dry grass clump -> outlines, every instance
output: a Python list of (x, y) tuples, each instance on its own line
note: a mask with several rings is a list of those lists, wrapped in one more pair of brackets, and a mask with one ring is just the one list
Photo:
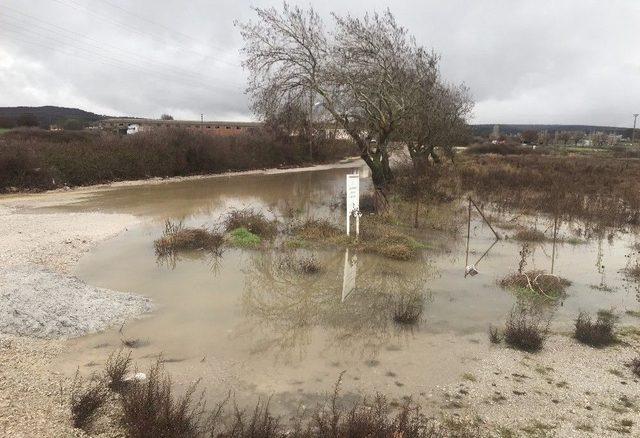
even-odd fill
[(318, 241), (332, 239), (344, 235), (344, 232), (338, 226), (326, 219), (320, 219), (310, 218), (298, 224), (294, 224), (292, 228), (293, 233), (298, 237), (305, 240)]
[(555, 300), (563, 296), (567, 287), (571, 285), (570, 281), (561, 277), (545, 273), (539, 270), (534, 270), (522, 273), (518, 272), (508, 275), (499, 282), (500, 286), (518, 293), (523, 293), (523, 294), (541, 298)]
[(249, 231), (249, 232), (262, 238), (269, 239), (275, 237), (277, 230), (277, 223), (273, 220), (268, 220), (262, 212), (249, 208), (244, 208), (242, 209), (233, 209), (226, 213), (224, 220), (223, 219), (225, 230), (228, 232), (243, 228)]
[(393, 299), (393, 321), (400, 326), (412, 326), (420, 322), (424, 311), (424, 296), (419, 293), (410, 293), (408, 294), (402, 293)]
[(107, 384), (108, 388), (115, 392), (121, 392), (128, 386), (128, 382), (125, 380), (125, 376), (129, 373), (131, 366), (131, 351), (125, 354), (122, 349), (115, 352), (111, 353), (106, 362), (105, 367), (105, 372), (107, 379)]
[(590, 315), (585, 312), (581, 312), (576, 320), (575, 325), (574, 337), (581, 343), (595, 347), (603, 347), (615, 343), (617, 340), (615, 333), (615, 327), (617, 318), (612, 312), (602, 310), (597, 312), (597, 317), (595, 322), (593, 322)]
[(517, 231), (513, 237), (514, 239), (525, 242), (542, 242), (546, 240), (545, 234), (541, 231), (533, 229), (529, 229), (525, 228), (526, 229), (521, 229)]
[(161, 437), (168, 438), (196, 438), (202, 436), (205, 429), (205, 413), (202, 398), (194, 398), (197, 385), (191, 385), (183, 396), (179, 398), (174, 394), (170, 377), (165, 374), (159, 362), (150, 369), (146, 380), (133, 382), (121, 396), (122, 414), (122, 424), (128, 437), (133, 438)]
[(541, 314), (530, 309), (514, 309), (510, 314), (505, 324), (504, 335), (505, 342), (512, 347), (521, 350), (529, 352), (537, 352), (542, 348), (548, 329), (548, 321), (545, 322)]
[(76, 372), (72, 388), (70, 401), (73, 426), (86, 431), (96, 418), (100, 410), (104, 405), (107, 400), (108, 392), (104, 385), (96, 378), (92, 378), (86, 385), (82, 380), (78, 372)]
[(219, 254), (224, 242), (224, 235), (201, 228), (187, 228), (180, 222), (176, 223), (166, 220), (165, 227), (162, 237), (154, 241), (154, 247), (157, 256), (162, 257), (170, 255), (182, 251), (204, 250)]

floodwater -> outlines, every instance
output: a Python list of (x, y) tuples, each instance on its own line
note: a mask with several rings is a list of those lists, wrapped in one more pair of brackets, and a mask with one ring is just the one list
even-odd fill
[[(75, 274), (89, 284), (150, 296), (159, 307), (151, 315), (112, 330), (72, 340), (68, 352), (57, 365), (71, 373), (79, 366), (82, 372), (99, 371), (109, 353), (120, 347), (122, 340), (139, 340), (132, 356), (142, 371), (161, 355), (175, 382), (184, 385), (199, 379), (208, 397), (216, 401), (233, 389), (240, 404), (270, 397), (275, 412), (288, 412), (324, 399), (343, 370), (343, 396), (380, 391), (394, 398), (412, 396), (428, 407), (434, 387), (455, 382), (488, 349), (487, 330), (490, 324), (501, 326), (518, 299), (498, 286), (496, 281), (517, 269), (522, 245), (511, 239), (496, 240), (477, 214), (473, 214), (467, 255), (466, 208), (460, 209), (462, 227), (457, 235), (429, 232), (419, 237), (435, 244), (416, 261), (398, 262), (367, 254), (346, 254), (344, 249), (312, 251), (325, 268), (320, 274), (300, 275), (280, 269), (280, 251), (228, 249), (217, 259), (198, 252), (182, 256), (170, 263), (156, 259), (152, 242), (162, 234), (165, 219), (182, 220), (187, 226), (215, 226), (228, 208), (250, 206), (277, 217), (295, 209), (302, 217), (329, 216), (343, 222), (342, 213), (331, 208), (344, 189), (345, 175), (359, 169), (365, 189), (368, 184), (366, 169), (356, 164), (329, 169), (275, 174), (208, 178), (155, 185), (128, 186), (96, 191), (78, 202), (57, 209), (130, 213), (146, 218), (144, 224), (102, 244), (81, 259)], [(640, 308), (637, 286), (626, 281), (622, 272), (633, 257), (634, 234), (618, 232), (580, 244), (556, 244), (553, 272), (572, 281), (565, 298), (555, 305), (544, 306), (555, 330), (568, 331), (578, 312), (612, 308), (620, 314)], [(422, 322), (410, 328), (393, 323), (394, 294), (409, 292), (424, 308)], [(551, 243), (531, 244), (526, 268), (550, 270), (554, 251)], [(545, 231), (553, 224), (544, 218), (527, 218), (528, 224)], [(578, 232), (576, 224), (560, 229), (563, 237)], [(464, 276), (467, 264), (474, 264), (479, 272), (476, 276)], [(499, 234), (508, 235), (513, 231), (498, 228)]]

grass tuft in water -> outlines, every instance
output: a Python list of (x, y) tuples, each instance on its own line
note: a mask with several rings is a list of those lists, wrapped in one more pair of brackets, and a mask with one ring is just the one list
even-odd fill
[(230, 232), (231, 242), (234, 246), (245, 248), (253, 248), (257, 247), (261, 244), (262, 240), (259, 236), (253, 233), (246, 228), (241, 228), (234, 229)]
[(234, 209), (227, 212), (223, 220), (225, 229), (228, 232), (232, 232), (238, 229), (243, 229), (247, 230), (251, 233), (265, 239), (270, 239), (274, 238), (277, 232), (277, 225), (276, 221), (268, 220), (262, 212), (249, 208), (242, 209)]
[(171, 255), (181, 251), (206, 250), (217, 254), (221, 253), (221, 248), (224, 242), (224, 238), (222, 234), (201, 228), (186, 228), (181, 222), (175, 223), (167, 220), (162, 237), (154, 241), (154, 247), (157, 256), (162, 257)]
[(417, 324), (421, 321), (424, 310), (424, 298), (422, 294), (416, 293), (408, 293), (406, 294), (401, 294), (394, 298), (393, 317), (393, 321), (400, 326), (412, 326)]
[(499, 282), (500, 286), (510, 290), (520, 295), (552, 300), (556, 300), (564, 295), (567, 287), (571, 285), (570, 281), (561, 277), (544, 273), (543, 271), (533, 270), (534, 271), (512, 273), (508, 275)]

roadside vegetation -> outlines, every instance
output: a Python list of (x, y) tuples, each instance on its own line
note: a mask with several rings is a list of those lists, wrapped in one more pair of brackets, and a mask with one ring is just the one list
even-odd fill
[[(397, 436), (421, 438), (468, 438), (485, 436), (477, 420), (461, 418), (435, 418), (427, 416), (409, 399), (398, 405), (390, 402), (381, 393), (349, 406), (342, 403), (340, 396), (341, 374), (326, 402), (303, 414), (299, 413), (287, 420), (272, 413), (268, 402), (258, 401), (252, 409), (247, 409), (230, 402), (230, 394), (211, 408), (207, 408), (197, 382), (189, 386), (182, 396), (177, 395), (170, 378), (160, 362), (151, 367), (142, 380), (133, 380), (118, 393), (109, 394), (105, 383), (97, 380), (87, 389), (75, 389), (72, 401), (73, 425), (90, 433), (93, 424), (104, 414), (103, 409), (108, 398), (117, 406), (118, 415), (111, 418), (103, 417), (104, 421), (115, 421), (114, 428), (128, 437), (135, 438), (157, 437), (170, 438), (194, 438), (217, 437), (250, 438), (320, 438), (387, 437)], [(119, 363), (127, 366), (117, 368), (125, 374), (132, 372), (130, 362), (126, 360)]]
[(229, 137), (211, 136), (203, 133), (177, 129), (170, 129), (125, 136), (102, 132), (70, 131), (53, 132), (37, 129), (11, 130), (0, 137), (0, 192), (20, 190), (43, 190), (66, 186), (76, 186), (155, 177), (170, 177), (269, 168), (335, 161), (355, 154), (354, 144), (345, 141), (315, 138), (314, 158), (310, 159), (308, 142), (301, 138), (278, 135), (266, 129), (250, 134)]

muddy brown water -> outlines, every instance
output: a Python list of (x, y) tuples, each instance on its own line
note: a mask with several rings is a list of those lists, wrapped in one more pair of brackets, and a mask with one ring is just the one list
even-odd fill
[[(137, 293), (153, 298), (159, 308), (152, 314), (119, 328), (69, 341), (69, 352), (55, 365), (71, 373), (79, 366), (82, 372), (99, 371), (109, 353), (120, 346), (123, 339), (140, 339), (140, 345), (131, 351), (138, 366), (144, 371), (160, 354), (179, 388), (199, 379), (208, 397), (215, 401), (233, 389), (240, 404), (270, 397), (273, 409), (285, 413), (321, 401), (344, 370), (343, 393), (346, 398), (379, 391), (397, 399), (409, 395), (430, 406), (436, 386), (456, 382), (488, 348), (487, 331), (489, 324), (502, 325), (517, 297), (497, 286), (497, 280), (517, 269), (521, 244), (508, 238), (495, 243), (490, 229), (474, 214), (471, 229), (469, 263), (473, 263), (492, 247), (477, 265), (479, 275), (465, 277), (466, 225), (455, 235), (425, 232), (422, 239), (435, 244), (416, 261), (397, 262), (366, 254), (356, 254), (357, 261), (347, 271), (355, 274), (355, 288), (344, 298), (345, 258), (355, 256), (337, 248), (311, 251), (325, 268), (319, 275), (299, 275), (277, 269), (278, 252), (229, 249), (217, 260), (197, 252), (181, 256), (172, 264), (156, 260), (152, 242), (161, 235), (165, 219), (180, 220), (190, 226), (215, 226), (229, 207), (253, 206), (275, 216), (294, 209), (301, 216), (329, 216), (340, 222), (343, 214), (329, 207), (344, 189), (345, 175), (359, 166), (266, 175), (247, 175), (115, 188), (93, 192), (74, 204), (56, 207), (61, 210), (131, 213), (147, 219), (144, 223), (104, 243), (82, 258), (74, 274), (92, 285)], [(557, 244), (554, 272), (572, 281), (564, 300), (546, 310), (553, 315), (553, 330), (568, 331), (579, 310), (615, 309), (627, 321), (626, 311), (640, 309), (637, 287), (621, 273), (633, 257), (634, 233), (617, 233), (579, 245)], [(421, 323), (407, 328), (394, 323), (389, 295), (407, 289), (418, 291), (424, 311)], [(526, 268), (551, 270), (552, 243), (532, 244)], [(545, 231), (551, 224), (545, 218), (528, 219), (529, 224)], [(360, 168), (364, 188), (368, 186), (366, 168)], [(560, 231), (569, 236), (576, 224)], [(514, 231), (497, 228), (504, 236)]]

